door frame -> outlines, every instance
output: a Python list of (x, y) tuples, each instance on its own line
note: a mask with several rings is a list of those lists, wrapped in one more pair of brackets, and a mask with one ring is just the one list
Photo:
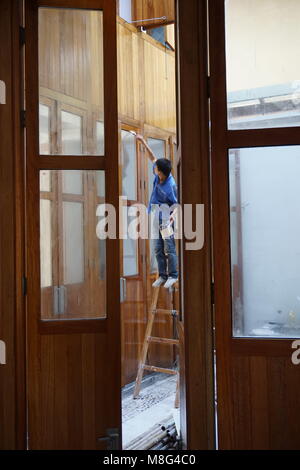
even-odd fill
[[(190, 0), (176, 0), (177, 20), (177, 61), (178, 125), (178, 139), (179, 159), (186, 154), (187, 159), (181, 158), (180, 180), (183, 184), (180, 193), (182, 203), (205, 203), (205, 246), (200, 252), (182, 252), (180, 258), (182, 270), (189, 282), (181, 282), (181, 305), (185, 318), (185, 348), (182, 366), (181, 394), (182, 402), (187, 404), (181, 408), (183, 444), (186, 449), (212, 449), (215, 445), (214, 412), (213, 341), (211, 291), (210, 201), (209, 182), (209, 139), (208, 114), (207, 51), (207, 10), (206, 1)], [(13, 0), (14, 11), (11, 15), (13, 26), (13, 40), (14, 48), (12, 53), (15, 69), (20, 72), (14, 74), (14, 119), (11, 133), (15, 134), (14, 151), (15, 171), (14, 175), (16, 208), (14, 214), (17, 259), (15, 264), (10, 264), (15, 275), (14, 288), (16, 307), (15, 315), (10, 317), (11, 322), (16, 321), (16, 339), (15, 350), (17, 357), (14, 377), (18, 385), (16, 389), (16, 401), (18, 409), (17, 419), (13, 424), (16, 439), (15, 448), (26, 449), (26, 418), (25, 341), (25, 316), (23, 288), (25, 238), (24, 231), (24, 216), (23, 163), (24, 159), (22, 147), (23, 132), (19, 124), (19, 113), (23, 108), (20, 90), (22, 86), (19, 45), (19, 27), (21, 20), (18, 11), (22, 4), (22, 0)], [(119, 328), (116, 322), (112, 327)]]

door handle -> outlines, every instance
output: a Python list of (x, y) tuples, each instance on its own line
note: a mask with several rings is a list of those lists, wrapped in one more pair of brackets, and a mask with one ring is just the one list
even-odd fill
[(125, 302), (127, 294), (126, 278), (122, 277), (120, 279), (120, 301), (121, 303)]
[(63, 314), (65, 313), (66, 305), (66, 287), (64, 286), (60, 286), (59, 289), (59, 302), (58, 306), (59, 310), (59, 314)]
[(54, 286), (53, 291), (53, 309), (54, 315), (58, 315), (59, 313), (59, 290), (58, 286)]
[(127, 282), (126, 278), (122, 278), (123, 280), (124, 288), (123, 286), (124, 297), (124, 301), (128, 300), (127, 299)]
[(99, 438), (97, 438), (97, 441), (100, 442), (107, 442), (107, 450), (119, 450), (119, 444), (120, 438), (119, 429), (115, 428), (111, 428), (107, 429), (107, 436)]

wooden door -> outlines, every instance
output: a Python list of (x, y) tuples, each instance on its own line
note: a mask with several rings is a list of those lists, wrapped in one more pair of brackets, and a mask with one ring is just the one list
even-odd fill
[[(157, 159), (160, 158), (167, 158), (171, 159), (173, 155), (173, 149), (171, 149), (169, 134), (163, 131), (151, 130), (148, 128), (146, 131), (147, 142)], [(150, 308), (152, 295), (153, 291), (152, 284), (157, 277), (158, 273), (157, 261), (155, 256), (153, 240), (151, 238), (146, 241), (146, 274), (147, 302), (148, 308)], [(176, 349), (170, 346), (153, 344), (149, 349), (149, 363), (155, 365), (167, 368), (173, 367), (176, 357)], [(175, 332), (173, 319), (164, 315), (157, 315), (155, 321), (153, 329), (153, 336), (165, 338), (172, 338)], [(148, 204), (152, 192), (154, 179), (153, 168), (153, 164), (148, 158), (144, 158), (144, 172), (146, 183), (144, 196), (145, 204)], [(168, 309), (172, 309), (172, 294), (167, 290), (161, 289), (158, 304), (159, 308)]]
[(104, 449), (108, 443), (116, 449), (120, 445), (117, 441), (99, 440), (106, 437), (111, 429), (120, 430), (120, 376), (119, 255), (119, 242), (115, 236), (103, 241), (97, 229), (100, 218), (98, 208), (104, 202), (114, 205), (118, 222), (118, 148), (116, 46), (116, 6), (114, 1), (98, 0), (44, 1), (26, 0), (26, 62), (25, 66), (26, 96), (26, 211), (27, 268), (28, 290), (27, 298), (28, 432), (30, 449)]
[(220, 449), (298, 449), (300, 444), (299, 422), (300, 406), (299, 392), (300, 368), (292, 358), (294, 342), (300, 335), (298, 288), (299, 278), (298, 222), (299, 204), (298, 179), (299, 171), (300, 133), (299, 104), (297, 82), (299, 63), (295, 67), (294, 55), (298, 54), (300, 6), (291, 1), (277, 2), (228, 0), (210, 0), (210, 23), (211, 111), (214, 278), (216, 331), (218, 436)]
[(120, 193), (123, 198), (122, 204), (124, 239), (120, 240), (121, 300), (122, 351), (122, 386), (134, 381), (137, 373), (139, 354), (144, 338), (147, 317), (146, 304), (145, 272), (144, 259), (144, 240), (140, 238), (136, 240), (129, 238), (128, 228), (135, 218), (139, 216), (138, 205), (143, 202), (142, 165), (140, 147), (131, 131), (139, 133), (139, 129), (122, 123), (120, 127)]

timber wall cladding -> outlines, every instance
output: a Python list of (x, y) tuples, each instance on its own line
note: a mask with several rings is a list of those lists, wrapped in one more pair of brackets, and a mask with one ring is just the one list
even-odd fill
[(133, 0), (132, 3), (133, 16), (133, 20), (150, 20), (148, 21), (144, 21), (139, 24), (143, 25), (152, 26), (161, 24), (163, 22), (160, 20), (153, 20), (153, 18), (160, 18), (164, 16), (166, 17), (165, 23), (171, 23), (175, 21), (175, 4), (174, 0)]
[[(40, 27), (44, 31), (43, 40), (40, 44), (40, 55), (44, 55), (43, 65), (40, 69), (40, 79), (41, 93), (46, 97), (55, 99), (58, 92), (60, 101), (85, 109), (92, 103), (98, 112), (103, 113), (103, 90), (101, 81), (97, 78), (102, 75), (102, 22), (98, 16), (92, 14), (82, 17), (74, 14), (72, 23), (70, 19), (70, 12), (66, 13), (55, 9), (51, 10), (47, 9), (47, 16), (41, 10)], [(176, 132), (175, 73), (175, 53), (169, 50), (146, 34), (138, 32), (136, 28), (126, 23), (122, 19), (118, 19), (118, 99), (120, 116), (134, 120), (140, 124), (145, 124), (174, 133)], [(86, 78), (91, 69), (93, 73), (88, 82), (93, 84), (90, 88), (86, 86)], [(72, 54), (68, 52), (68, 42), (71, 46)]]
[(146, 34), (138, 32), (136, 28), (122, 20), (118, 18), (118, 92), (119, 116), (135, 120), (140, 127), (146, 124), (172, 133), (176, 133), (176, 100), (175, 59), (175, 53), (169, 50)]

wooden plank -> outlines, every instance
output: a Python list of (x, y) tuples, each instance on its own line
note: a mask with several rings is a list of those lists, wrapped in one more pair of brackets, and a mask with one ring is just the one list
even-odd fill
[(143, 365), (143, 369), (146, 370), (153, 372), (164, 373), (172, 375), (177, 375), (178, 372), (175, 370), (164, 368), (158, 367), (151, 365)]
[(149, 336), (147, 340), (149, 342), (153, 342), (170, 345), (179, 345), (179, 340), (166, 338), (161, 338)]

